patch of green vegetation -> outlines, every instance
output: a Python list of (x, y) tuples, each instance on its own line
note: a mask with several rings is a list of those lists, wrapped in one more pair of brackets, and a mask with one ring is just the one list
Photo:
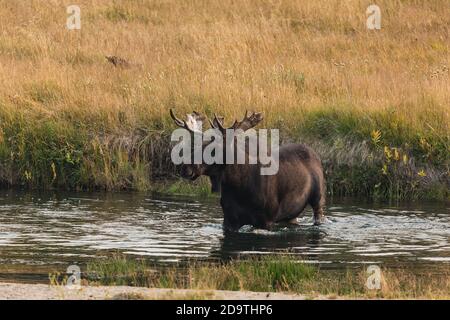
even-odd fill
[(312, 266), (298, 262), (286, 256), (275, 256), (271, 257), (261, 257), (248, 260), (238, 260), (232, 261), (227, 264), (220, 266), (207, 265), (203, 266), (195, 266), (190, 269), (190, 287), (197, 288), (213, 288), (221, 290), (230, 290), (232, 291), (243, 290), (259, 292), (274, 291), (297, 291), (305, 281), (311, 281), (317, 277), (317, 270)]
[[(445, 125), (429, 114), (433, 119), (424, 119), (423, 124), (412, 125), (394, 110), (380, 111), (365, 113), (357, 113), (354, 108), (331, 108), (307, 113), (299, 123), (297, 132), (289, 131), (287, 135), (300, 136), (318, 152), (323, 160), (329, 192), (334, 195), (349, 196), (364, 196), (369, 198), (392, 199), (429, 199), (444, 200), (449, 197), (449, 178), (448, 174), (450, 142), (449, 137), (444, 133), (448, 130)], [(426, 124), (434, 122), (435, 128)]]
[[(143, 160), (147, 157), (143, 143), (144, 137), (133, 139), (110, 137), (103, 135), (102, 139), (93, 134), (91, 129), (79, 123), (71, 121), (48, 119), (36, 117), (31, 119), (26, 112), (16, 114), (12, 117), (0, 111), (0, 186), (18, 186), (36, 189), (93, 190), (101, 189), (114, 190), (130, 189), (135, 190), (150, 190), (149, 181), (148, 162)], [(39, 95), (40, 101), (48, 101), (50, 95)]]
[(291, 259), (286, 256), (262, 257), (257, 257), (247, 260), (235, 260), (222, 265), (203, 263), (189, 265), (187, 270), (183, 268), (178, 269), (172, 268), (156, 271), (144, 262), (130, 259), (120, 255), (116, 255), (109, 259), (97, 261), (87, 265), (87, 273), (91, 283), (106, 285), (120, 285), (143, 286), (166, 288), (207, 289), (229, 290), (234, 291), (239, 290), (262, 291), (289, 291), (299, 287), (302, 281), (309, 281), (316, 278), (318, 269)]
[(30, 125), (27, 118), (15, 118), (9, 125), (4, 123), (2, 130), (7, 139), (0, 140), (0, 164), (6, 168), (9, 172), (3, 172), (0, 178), (7, 181), (12, 185), (19, 185), (33, 187), (39, 186), (43, 188), (59, 187), (64, 189), (76, 187), (80, 179), (80, 169), (83, 156), (83, 147), (87, 138), (83, 132), (63, 123), (45, 121), (41, 122), (37, 121)]
[[(132, 131), (128, 129), (121, 133), (109, 132), (100, 118), (85, 122), (61, 113), (59, 118), (37, 113), (32, 118), (27, 111), (33, 105), (25, 105), (22, 112), (12, 115), (0, 108), (0, 185), (43, 189), (98, 190), (149, 190), (167, 194), (211, 197), (209, 178), (203, 177), (194, 182), (176, 178), (176, 170), (170, 161), (170, 122), (151, 119), (141, 128)], [(449, 138), (445, 136), (446, 129), (445, 124), (433, 118), (413, 128), (394, 112), (390, 117), (383, 112), (357, 113), (354, 108), (345, 108), (353, 111), (339, 111), (337, 107), (295, 115), (295, 124), (283, 123), (268, 123), (266, 127), (281, 127), (283, 136), (288, 140), (306, 142), (322, 157), (327, 183), (328, 193), (333, 196), (361, 196), (373, 199), (426, 199), (445, 200), (449, 198), (449, 156), (445, 151), (449, 149)], [(26, 89), (33, 101), (43, 104), (58, 102), (60, 89), (49, 83), (32, 84)], [(426, 123), (434, 123), (433, 129)]]
[(124, 256), (119, 255), (115, 255), (111, 258), (106, 260), (101, 260), (90, 263), (87, 266), (87, 274), (90, 280), (90, 283), (96, 283), (112, 285), (142, 286), (141, 287), (149, 286), (150, 282), (153, 277), (154, 271), (142, 260), (138, 260), (128, 259)]
[(153, 191), (163, 194), (176, 195), (190, 196), (211, 197), (215, 196), (211, 191), (211, 187), (207, 177), (200, 177), (197, 181), (193, 182), (182, 179), (174, 181), (167, 182), (154, 184)]
[(299, 262), (287, 255), (255, 257), (245, 260), (233, 260), (222, 264), (206, 263), (190, 263), (186, 265), (153, 270), (145, 263), (118, 256), (99, 262), (93, 262), (88, 265), (88, 276), (95, 280), (89, 280), (89, 284), (115, 285), (122, 284), (162, 288), (208, 290), (252, 291), (257, 292), (288, 292), (301, 294), (312, 298), (318, 295), (372, 298), (448, 298), (450, 290), (448, 279), (449, 275), (445, 272), (438, 274), (416, 274), (400, 269), (394, 271), (386, 269), (382, 270), (381, 288), (377, 290), (371, 290), (366, 287), (367, 275), (366, 270), (359, 270), (349, 269), (345, 272), (329, 271), (323, 271), (313, 266)]
[[(320, 111), (308, 112), (303, 120), (298, 126), (298, 136), (305, 135), (333, 143), (338, 137), (349, 139), (357, 142), (368, 141), (375, 130), (381, 132), (380, 139), (377, 143), (392, 147), (400, 148), (408, 152), (418, 160), (427, 162), (439, 166), (448, 165), (449, 158), (448, 153), (450, 146), (450, 137), (446, 134), (448, 125), (444, 122), (446, 118), (444, 109), (435, 106), (431, 103), (429, 107), (433, 112), (428, 113), (424, 106), (423, 122), (412, 124), (394, 108), (387, 110), (366, 112), (350, 110), (350, 108), (341, 108), (331, 106)], [(408, 108), (407, 104), (402, 108)], [(434, 127), (428, 124), (433, 123)], [(441, 109), (442, 113), (437, 112)]]

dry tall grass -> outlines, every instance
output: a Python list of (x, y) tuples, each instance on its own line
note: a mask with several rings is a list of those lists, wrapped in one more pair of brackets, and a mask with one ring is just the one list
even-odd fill
[[(74, 1), (3, 1), (0, 12), (0, 156), (3, 160), (2, 180), (12, 184), (19, 184), (28, 179), (35, 185), (47, 186), (62, 175), (72, 175), (69, 168), (55, 157), (38, 166), (35, 153), (23, 156), (36, 142), (30, 136), (43, 129), (37, 123), (50, 123), (55, 136), (69, 146), (69, 158), (73, 160), (72, 150), (81, 144), (79, 157), (84, 164), (79, 175), (91, 175), (91, 180), (74, 178), (74, 185), (91, 185), (109, 187), (145, 184), (141, 179), (133, 179), (148, 169), (111, 168), (114, 162), (120, 162), (120, 150), (101, 162), (103, 167), (97, 171), (98, 163), (88, 157), (92, 149), (101, 154), (95, 143), (103, 144), (106, 136), (131, 137), (137, 128), (163, 131), (173, 127), (167, 116), (168, 107), (176, 107), (178, 111), (198, 110), (210, 114), (214, 111), (223, 114), (229, 121), (241, 116), (245, 108), (260, 110), (266, 114), (265, 126), (281, 128), (287, 136), (299, 141), (309, 131), (326, 142), (340, 134), (346, 136), (352, 133), (370, 140), (370, 131), (380, 130), (386, 144), (400, 147), (405, 141), (418, 150), (420, 138), (439, 151), (427, 156), (427, 150), (419, 150), (419, 155), (442, 166), (448, 166), (448, 153), (450, 92), (449, 69), (449, 43), (450, 17), (447, 0), (412, 0), (376, 1), (382, 12), (382, 30), (367, 31), (365, 10), (372, 1), (296, 1), (292, 0), (258, 1), (199, 1), (195, 0), (121, 1), (80, 0), (82, 30), (66, 30), (66, 7)], [(128, 68), (116, 68), (105, 59), (105, 55), (115, 55), (126, 59), (132, 65)], [(341, 118), (339, 126), (331, 126), (329, 121), (348, 113), (351, 120)], [(89, 142), (73, 142), (78, 133)], [(328, 122), (321, 125), (321, 116), (325, 113)], [(15, 166), (9, 156), (22, 164)]]

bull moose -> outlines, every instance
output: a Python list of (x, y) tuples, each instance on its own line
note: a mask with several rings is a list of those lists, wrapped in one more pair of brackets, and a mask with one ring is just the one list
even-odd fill
[[(294, 223), (297, 218), (308, 204), (312, 207), (314, 215), (314, 224), (317, 225), (323, 222), (324, 218), (323, 208), (325, 204), (325, 181), (320, 158), (311, 148), (302, 144), (287, 144), (279, 147), (278, 172), (273, 175), (260, 175), (261, 164), (235, 164), (221, 163), (181, 164), (181, 176), (187, 179), (194, 180), (203, 175), (208, 176), (212, 184), (212, 190), (221, 194), (220, 203), (223, 209), (224, 219), (223, 225), (225, 231), (236, 231), (245, 225), (251, 225), (257, 228), (270, 229), (273, 224), (281, 222)], [(261, 113), (253, 113), (249, 115), (247, 111), (242, 121), (237, 121), (229, 128), (224, 128), (224, 119), (215, 115), (213, 121), (209, 120), (212, 128), (222, 133), (224, 150), (223, 151), (224, 157), (227, 152), (225, 146), (231, 141), (227, 141), (226, 129), (246, 131), (254, 127), (264, 119)], [(187, 116), (186, 120), (179, 120), (171, 109), (170, 114), (176, 125), (187, 130), (192, 134), (204, 134), (201, 130), (202, 124), (206, 117), (195, 111)], [(204, 142), (203, 148), (207, 146), (209, 142)]]

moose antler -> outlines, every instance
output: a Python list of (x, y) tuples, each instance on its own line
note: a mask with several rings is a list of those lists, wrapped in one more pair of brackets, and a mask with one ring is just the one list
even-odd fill
[(192, 112), (194, 113), (188, 114), (186, 116), (186, 120), (181, 120), (175, 116), (173, 109), (170, 109), (170, 114), (176, 125), (187, 130), (191, 132), (202, 132), (202, 124), (206, 117), (203, 115), (195, 111)]
[(246, 110), (245, 116), (243, 120), (239, 122), (236, 120), (232, 126), (231, 128), (235, 130), (241, 129), (241, 130), (245, 131), (256, 126), (257, 124), (263, 120), (263, 116), (262, 113), (257, 113), (253, 112), (253, 113), (249, 115), (248, 111)]
[(211, 119), (208, 119), (212, 128), (214, 128), (218, 130), (222, 133), (224, 133), (226, 130), (223, 125), (224, 117), (218, 117), (214, 112), (214, 118), (211, 122)]
[[(263, 120), (263, 116), (262, 113), (257, 113), (253, 112), (253, 113), (249, 115), (249, 113), (246, 109), (245, 117), (239, 123), (236, 119), (232, 126), (228, 129), (238, 130), (239, 129), (245, 131), (256, 126), (257, 124)], [(224, 118), (222, 117), (218, 117), (215, 113), (213, 121), (209, 120), (212, 127), (219, 130), (222, 134), (223, 133), (227, 130), (226, 129), (223, 124), (224, 120)]]

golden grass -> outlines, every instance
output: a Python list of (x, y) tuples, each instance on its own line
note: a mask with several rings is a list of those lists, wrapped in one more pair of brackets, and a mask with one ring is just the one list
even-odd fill
[[(264, 111), (269, 121), (281, 117), (289, 123), (289, 112), (300, 112), (344, 102), (362, 112), (395, 106), (413, 126), (423, 126), (417, 113), (441, 111), (425, 109), (424, 101), (433, 100), (432, 108), (445, 107), (447, 117), (450, 98), (449, 63), (449, 33), (450, 17), (445, 9), (448, 4), (446, 0), (422, 1), (379, 1), (382, 12), (382, 30), (370, 31), (365, 28), (365, 10), (371, 1), (274, 1), (269, 3), (261, 1), (78, 1), (82, 11), (82, 30), (70, 31), (65, 28), (67, 1), (9, 1), (0, 8), (0, 18), (3, 32), (0, 38), (0, 89), (2, 109), (38, 118), (62, 118), (102, 127), (109, 131), (145, 125), (148, 120), (165, 118), (169, 105), (188, 111), (194, 108), (219, 111), (231, 119), (248, 107)], [(109, 53), (123, 57), (136, 65), (128, 70), (117, 70), (103, 58)]]
[[(365, 26), (367, 7), (371, 1), (296, 1), (292, 0), (260, 1), (208, 1), (192, 0), (120, 1), (81, 0), (77, 2), (81, 9), (81, 30), (66, 30), (66, 7), (71, 1), (30, 1), (7, 1), (0, 8), (0, 154), (2, 141), (8, 141), (8, 126), (33, 129), (35, 123), (50, 122), (58, 124), (58, 128), (73, 128), (72, 135), (78, 131), (86, 134), (88, 148), (98, 149), (97, 142), (107, 135), (128, 136), (138, 128), (150, 128), (157, 131), (173, 128), (167, 110), (175, 106), (179, 112), (197, 110), (211, 115), (213, 111), (224, 115), (228, 121), (241, 116), (246, 108), (264, 111), (266, 127), (277, 127), (296, 140), (301, 139), (305, 125), (311, 113), (331, 110), (350, 115), (358, 124), (349, 128), (369, 139), (370, 130), (381, 130), (386, 143), (417, 142), (419, 137), (425, 136), (434, 147), (439, 144), (441, 165), (443, 152), (448, 151), (450, 90), (449, 71), (449, 33), (450, 19), (447, 0), (410, 0), (378, 1), (382, 14), (382, 30), (368, 31)], [(80, 175), (94, 176), (92, 184), (110, 189), (128, 186), (127, 180), (139, 180), (132, 187), (146, 189), (145, 169), (135, 164), (113, 169), (113, 163), (120, 162), (120, 152), (105, 156), (100, 165), (85, 158), (93, 152), (83, 145), (85, 161)], [(105, 55), (117, 55), (132, 63), (130, 68), (116, 68), (105, 59)], [(18, 161), (24, 165), (9, 175), (29, 175), (35, 156)], [(50, 164), (55, 162), (59, 177), (62, 164), (50, 159), (41, 167), (50, 172)], [(13, 151), (8, 148), (3, 153), (20, 156), (23, 150)], [(74, 178), (77, 186), (91, 184)], [(41, 179), (52, 181), (52, 176)], [(35, 172), (39, 177), (46, 173)], [(13, 178), (6, 178), (14, 185)]]

